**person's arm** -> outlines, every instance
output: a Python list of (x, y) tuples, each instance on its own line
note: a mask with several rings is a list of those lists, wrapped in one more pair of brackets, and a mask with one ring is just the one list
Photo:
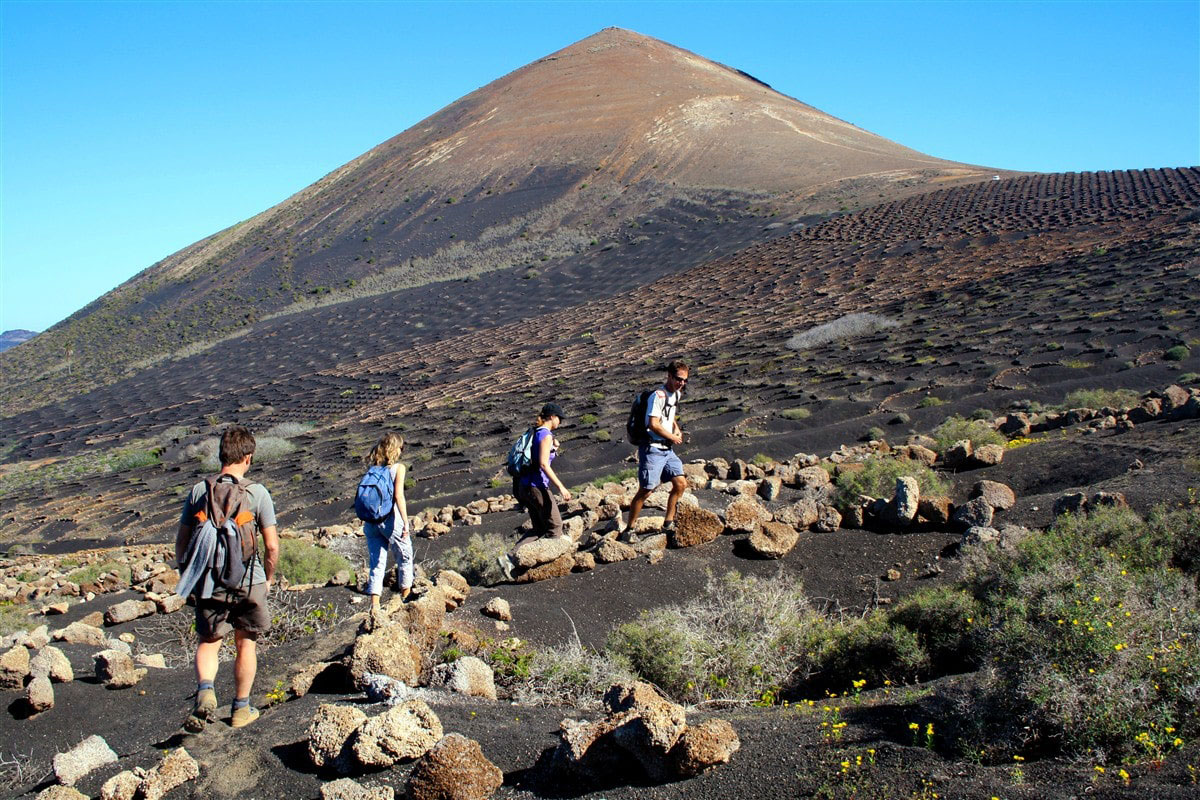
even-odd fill
[(559, 479), (551, 466), (550, 455), (553, 436), (547, 435), (541, 439), (538, 451), (538, 457), (539, 465), (541, 469), (558, 489), (563, 500), (567, 502), (571, 501), (571, 493)]
[(273, 583), (279, 555), (279, 540), (276, 525), (263, 526), (261, 531), (264, 545), (264, 553), (263, 564), (266, 581), (269, 588)]
[(405, 466), (401, 463), (397, 463), (394, 484), (394, 494), (396, 511), (400, 518), (403, 524), (403, 530), (400, 538), (408, 535), (409, 525), (406, 504), (406, 500), (404, 494), (404, 484), (406, 472)]
[(648, 428), (663, 438), (676, 444), (682, 443), (683, 439), (678, 424), (673, 422), (672, 429), (668, 429), (663, 425), (661, 416), (650, 416), (649, 421)]

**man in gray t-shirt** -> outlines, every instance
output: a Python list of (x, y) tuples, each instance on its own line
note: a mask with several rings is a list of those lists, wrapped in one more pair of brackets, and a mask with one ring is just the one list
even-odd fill
[[(216, 718), (217, 703), (214, 686), (222, 640), (232, 630), (237, 652), (235, 663), (235, 696), (231, 708), (232, 727), (243, 727), (258, 718), (259, 711), (248, 704), (257, 666), (256, 640), (259, 634), (270, 630), (271, 616), (267, 603), (267, 593), (273, 583), (279, 552), (279, 546), (274, 507), (269, 492), (260, 484), (246, 482), (244, 478), (252, 463), (256, 440), (248, 429), (235, 425), (225, 429), (220, 442), (221, 472), (215, 481), (244, 483), (249, 509), (262, 540), (242, 586), (232, 592), (217, 588), (206, 598), (198, 585), (194, 594), (198, 643), (195, 662), (198, 685), (194, 710), (183, 725), (187, 731), (198, 732)], [(183, 571), (193, 535), (198, 531), (208, 512), (207, 483), (202, 481), (194, 487), (183, 505), (176, 542), (176, 564)]]

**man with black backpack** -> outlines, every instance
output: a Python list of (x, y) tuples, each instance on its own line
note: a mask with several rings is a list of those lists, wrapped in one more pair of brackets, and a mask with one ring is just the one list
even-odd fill
[(676, 360), (668, 363), (666, 380), (662, 386), (643, 393), (636, 399), (627, 424), (627, 436), (631, 442), (638, 445), (638, 468), (639, 488), (630, 504), (628, 523), (619, 536), (620, 541), (632, 544), (639, 540), (633, 528), (646, 498), (663, 482), (670, 481), (671, 485), (662, 530), (673, 530), (677, 502), (687, 489), (681, 460), (673, 451), (673, 446), (683, 442), (682, 432), (676, 420), (676, 411), (682, 392), (688, 381), (689, 368), (682, 360)]
[[(216, 718), (217, 702), (214, 687), (222, 639), (233, 630), (236, 645), (235, 674), (235, 696), (231, 708), (231, 726), (242, 727), (257, 719), (260, 713), (248, 703), (257, 667), (256, 639), (269, 629), (272, 621), (266, 598), (274, 578), (279, 552), (274, 506), (269, 493), (261, 484), (245, 481), (257, 443), (247, 428), (235, 424), (224, 431), (220, 441), (221, 472), (196, 484), (184, 502), (176, 542), (176, 558), (181, 574), (178, 593), (194, 596), (198, 642), (195, 663), (197, 690), (194, 709), (183, 725), (189, 732), (198, 732)], [(257, 547), (261, 533), (262, 551)]]

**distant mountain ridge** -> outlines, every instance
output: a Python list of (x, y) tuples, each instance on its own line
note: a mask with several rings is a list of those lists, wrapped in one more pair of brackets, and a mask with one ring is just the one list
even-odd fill
[[(499, 78), (355, 159), (267, 211), (183, 249), (145, 270), (43, 334), (34, 345), (4, 356), (2, 387), (15, 408), (45, 403), (47, 379), (68, 394), (109, 382), (174, 353), (184, 353), (245, 331), (267, 316), (418, 285), (508, 269), (517, 277), (586, 253), (665, 208), (686, 209), (684, 224), (701, 226), (758, 216), (784, 221), (845, 211), (939, 187), (988, 179), (997, 171), (936, 159), (877, 136), (777, 92), (758, 79), (655, 39), (612, 27)], [(686, 246), (675, 257), (682, 266), (712, 251), (688, 252)], [(635, 268), (618, 260), (613, 269)]]
[(6, 350), (31, 339), (38, 335), (37, 332), (23, 329), (15, 329), (0, 333), (0, 352)]

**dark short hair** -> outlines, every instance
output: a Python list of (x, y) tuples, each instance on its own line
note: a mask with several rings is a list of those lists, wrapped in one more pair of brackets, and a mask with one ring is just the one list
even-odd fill
[(247, 456), (255, 452), (256, 442), (252, 433), (244, 426), (232, 425), (223, 432), (220, 443), (219, 454), (222, 467), (240, 462)]
[(667, 371), (672, 374), (677, 374), (679, 370), (689, 370), (688, 365), (682, 360), (672, 360), (667, 366)]

